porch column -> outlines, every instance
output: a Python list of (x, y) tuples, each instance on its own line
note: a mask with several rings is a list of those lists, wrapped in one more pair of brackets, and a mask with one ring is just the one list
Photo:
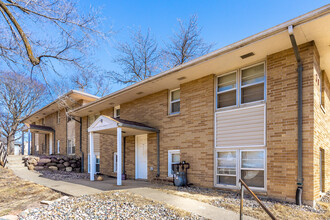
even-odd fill
[(32, 154), (31, 153), (31, 133), (29, 129), (28, 131), (28, 155)]
[(53, 134), (51, 132), (49, 135), (49, 154), (50, 156), (53, 152), (52, 153), (53, 146), (52, 145), (52, 141), (53, 137), (52, 139)]
[(95, 162), (94, 147), (93, 136), (93, 132), (89, 132), (89, 136), (90, 150), (90, 158), (89, 156), (90, 164), (89, 162), (90, 166), (90, 181), (94, 181), (95, 169)]
[(21, 154), (24, 155), (24, 136), (25, 132), (23, 130), (22, 132), (22, 141), (21, 150)]
[(122, 129), (123, 128), (119, 127), (117, 129), (117, 185), (122, 185)]

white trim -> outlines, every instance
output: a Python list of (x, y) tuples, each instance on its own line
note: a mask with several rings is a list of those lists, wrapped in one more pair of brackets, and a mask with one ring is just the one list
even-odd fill
[(179, 153), (180, 157), (180, 161), (181, 159), (180, 150), (168, 150), (168, 177), (172, 177), (173, 175), (171, 171), (172, 171), (172, 155), (175, 154)]
[(181, 90), (180, 93), (180, 98), (173, 101), (172, 100), (172, 92), (174, 92), (178, 90), (180, 90), (180, 88), (175, 88), (177, 89), (169, 90), (169, 115), (179, 114), (181, 110), (181, 105), (180, 107), (180, 111), (176, 112), (172, 112), (172, 104), (175, 103), (179, 102), (179, 106), (181, 103), (180, 104), (181, 96)]
[[(260, 168), (252, 169), (245, 168), (242, 170), (263, 170), (264, 172), (264, 186), (263, 188), (259, 187), (250, 187), (253, 191), (263, 192), (267, 191), (267, 152), (266, 148), (245, 149), (240, 147), (236, 147), (236, 148), (219, 149), (215, 149), (214, 152), (214, 185), (215, 187), (231, 189), (239, 189), (239, 180), (241, 177), (241, 164), (242, 152), (247, 151), (263, 151), (264, 153), (264, 169), (258, 169)], [(217, 152), (227, 152), (230, 151), (235, 151), (236, 153), (236, 185), (234, 186), (230, 185), (218, 184), (217, 181), (217, 175), (218, 177), (217, 170)]]
[(146, 173), (146, 179), (148, 179), (148, 136), (147, 134), (144, 134), (140, 135), (135, 135), (135, 179), (140, 179), (142, 178), (137, 178), (138, 170), (138, 158), (137, 151), (138, 145), (137, 147), (138, 142), (137, 144), (138, 137), (142, 136), (146, 136), (147, 153), (146, 158), (147, 156), (146, 160), (147, 162)]
[[(256, 63), (247, 66), (241, 67), (223, 74), (218, 74), (216, 75), (215, 86), (215, 92), (216, 90), (215, 99), (215, 112), (231, 110), (241, 108), (252, 105), (262, 103), (266, 103), (267, 92), (266, 88), (267, 80), (266, 74), (267, 76), (266, 69), (266, 60), (263, 60)], [(264, 81), (243, 86), (241, 85), (242, 81), (242, 70), (248, 69), (255, 66), (261, 65), (262, 63), (264, 66)], [(241, 97), (242, 91), (241, 93), (242, 88), (244, 88), (255, 85), (261, 84), (264, 83), (264, 99), (262, 100), (252, 101), (254, 102), (241, 103)], [(218, 92), (218, 80), (219, 78), (234, 73), (236, 73), (236, 88), (220, 92)], [(224, 93), (231, 91), (233, 91), (236, 90), (236, 105), (234, 105), (218, 108), (218, 95)]]

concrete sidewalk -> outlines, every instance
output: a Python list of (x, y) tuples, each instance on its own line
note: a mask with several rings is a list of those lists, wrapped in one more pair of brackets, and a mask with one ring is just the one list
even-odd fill
[[(84, 179), (80, 179), (64, 181), (57, 181), (41, 177), (36, 171), (30, 171), (25, 167), (14, 166), (12, 167), (9, 166), (18, 177), (47, 187), (71, 196), (78, 196), (94, 194), (112, 190), (125, 190), (135, 194), (137, 194), (155, 201), (165, 203), (179, 209), (185, 210), (185, 211), (199, 215), (208, 219), (219, 219), (230, 220), (239, 219), (239, 214), (225, 209), (217, 207), (195, 200), (175, 195), (168, 194), (160, 190), (151, 188), (151, 183), (142, 181), (127, 180), (123, 181), (123, 186), (116, 186), (116, 179), (112, 178), (107, 178), (103, 181), (96, 181), (92, 182)], [(244, 215), (244, 219), (254, 219)]]

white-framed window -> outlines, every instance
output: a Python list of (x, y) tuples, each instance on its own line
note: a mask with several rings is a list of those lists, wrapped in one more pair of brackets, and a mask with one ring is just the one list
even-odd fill
[(120, 118), (120, 105), (116, 106), (114, 108), (114, 118)]
[(216, 93), (217, 105), (217, 109), (239, 106), (249, 103), (258, 102), (265, 100), (265, 62), (242, 68), (237, 70), (217, 77)]
[(265, 70), (265, 66), (263, 62), (262, 64), (258, 64), (253, 66), (242, 69), (241, 70), (241, 77), (240, 86), (241, 90), (240, 95), (240, 102), (241, 104), (258, 101), (263, 100), (264, 100), (264, 94)]
[(171, 90), (169, 93), (169, 113), (172, 114), (176, 114), (180, 113), (180, 88), (174, 90)]
[(57, 111), (57, 124), (60, 124), (60, 111)]
[(57, 153), (60, 154), (60, 140), (57, 140)]
[[(97, 152), (95, 152), (95, 171), (96, 173), (100, 173), (100, 154)], [(90, 154), (88, 154), (88, 173), (90, 173)]]
[(74, 140), (69, 139), (67, 145), (67, 154), (70, 155), (74, 155), (75, 153), (75, 144)]
[(237, 72), (231, 72), (231, 73), (221, 76), (218, 77), (217, 82), (217, 100), (218, 100), (217, 104), (217, 108), (221, 108), (238, 105), (237, 104), (237, 99), (236, 101), (237, 95)]
[(216, 150), (215, 166), (216, 164), (215, 175), (216, 175), (215, 182), (216, 186), (226, 187), (231, 188), (239, 188), (239, 180), (240, 178), (250, 187), (254, 189), (265, 190), (266, 188), (266, 151), (263, 149), (230, 149), (226, 150)]
[(172, 168), (172, 165), (175, 164), (179, 164), (180, 162), (180, 150), (169, 150), (168, 153), (168, 176), (171, 177), (172, 177), (174, 172)]
[(325, 75), (324, 71), (321, 71), (320, 74), (320, 83), (319, 81), (320, 85), (320, 101), (321, 109), (322, 107), (324, 111), (325, 107), (325, 78), (324, 74)]
[(117, 164), (118, 160), (117, 153), (116, 151), (114, 154), (114, 158), (113, 156), (114, 160), (113, 158), (114, 164), (114, 170), (113, 168), (114, 172), (117, 172)]

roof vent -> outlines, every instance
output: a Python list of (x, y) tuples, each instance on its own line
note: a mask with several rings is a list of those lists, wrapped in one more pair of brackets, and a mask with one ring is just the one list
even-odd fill
[(252, 52), (245, 54), (241, 56), (239, 56), (243, 59), (256, 55)]
[(138, 92), (135, 94), (139, 95), (143, 94), (143, 92)]
[(92, 112), (92, 110), (90, 110), (87, 112)]
[(180, 77), (176, 79), (180, 81), (181, 80), (187, 79), (186, 78), (186, 77)]

